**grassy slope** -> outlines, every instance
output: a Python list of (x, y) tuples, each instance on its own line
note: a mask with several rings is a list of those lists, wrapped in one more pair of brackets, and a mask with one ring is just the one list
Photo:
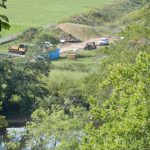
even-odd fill
[[(100, 36), (109, 35), (117, 35), (120, 30), (123, 27), (132, 22), (137, 21), (139, 20), (141, 11), (142, 10), (141, 7), (142, 7), (146, 4), (133, 0), (128, 1), (130, 0), (125, 1), (123, 0), (119, 1), (117, 0), (112, 3), (103, 7), (97, 8), (98, 9), (93, 9), (93, 11), (89, 11), (82, 14), (78, 16), (73, 16), (74, 20), (74, 23), (63, 23), (58, 26), (65, 32), (70, 34), (79, 39), (84, 41), (86, 39), (91, 38), (95, 38)], [(91, 25), (93, 25), (92, 26), (82, 25), (87, 23), (92, 20), (93, 21)], [(101, 23), (96, 25), (98, 26), (93, 26), (97, 22), (98, 24), (98, 22)], [(78, 24), (81, 20), (82, 24)]]
[(12, 0), (7, 2), (8, 9), (5, 11), (4, 12), (8, 17), (10, 19), (10, 23), (12, 26), (12, 27), (9, 32), (2, 32), (2, 36), (5, 35), (12, 33), (18, 32), (23, 30), (27, 27), (36, 26), (41, 26), (43, 25), (57, 23), (63, 19), (72, 15), (79, 14), (79, 13), (91, 10), (93, 7), (97, 7), (112, 1), (113, 0), (74, 0), (76, 1), (68, 0), (58, 0), (60, 1), (52, 0), (26, 0), (22, 1), (18, 0)]
[(142, 1), (140, 0), (116, 0), (102, 8), (98, 8), (87, 13), (81, 13), (80, 15), (72, 16), (65, 20), (63, 21), (66, 22), (75, 23), (96, 26), (105, 25), (107, 23), (111, 23), (118, 20), (122, 19), (126, 14), (130, 13), (135, 10), (137, 10), (147, 4), (148, 4), (149, 0)]

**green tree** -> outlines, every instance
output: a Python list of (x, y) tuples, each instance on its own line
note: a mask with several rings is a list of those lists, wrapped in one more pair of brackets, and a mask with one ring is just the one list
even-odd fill
[(84, 137), (84, 141), (81, 149), (93, 150), (97, 149), (102, 150), (110, 149), (111, 150), (122, 150), (126, 149), (131, 150), (138, 150), (136, 149), (143, 150), (150, 149), (150, 77), (150, 57), (145, 53), (141, 53), (137, 55), (136, 64), (115, 64), (110, 67), (110, 72), (107, 78), (100, 86), (107, 87), (105, 86), (111, 87), (111, 97), (104, 102), (102, 106), (99, 106), (96, 100), (92, 98), (90, 99), (91, 105), (91, 115), (93, 120), (98, 122), (98, 128), (91, 122), (86, 127), (86, 136)]
[[(10, 25), (8, 24), (9, 20), (8, 19), (5, 15), (1, 14), (0, 15), (0, 31), (1, 33), (2, 29), (9, 29)], [(5, 128), (7, 125), (7, 121), (6, 123), (5, 117), (0, 115), (0, 129), (3, 128)], [(0, 7), (7, 9), (6, 8), (5, 2), (8, 0), (1, 0), (0, 5)], [(1, 106), (2, 106), (1, 99), (0, 100), (0, 111), (2, 109)], [(1, 91), (1, 87), (3, 86), (0, 86), (0, 91)], [(1, 92), (0, 93), (0, 98), (1, 96)], [(1, 75), (0, 78), (1, 80)], [(0, 83), (1, 85), (1, 81)]]
[(42, 46), (43, 42), (48, 41), (52, 43), (53, 44), (58, 44), (59, 42), (59, 33), (60, 35), (59, 31), (56, 31), (58, 30), (51, 28), (53, 29), (39, 30), (34, 37), (33, 42), (34, 43), (39, 46)]
[[(31, 146), (34, 149), (43, 149), (41, 150), (48, 149), (65, 149), (63, 150), (70, 149), (78, 149), (78, 143), (79, 143), (82, 132), (82, 128), (84, 124), (84, 112), (82, 108), (71, 106), (68, 110), (69, 114), (65, 113), (63, 108), (59, 106), (52, 106), (52, 109), (46, 111), (42, 109), (41, 108), (35, 111), (32, 115), (32, 121), (27, 124), (27, 145)], [(47, 144), (50, 144), (50, 148), (47, 148)]]
[[(37, 109), (31, 116), (32, 120), (26, 124), (26, 132), (24, 135), (25, 140), (26, 138), (26, 142), (25, 142), (27, 147), (31, 147), (34, 150), (45, 150), (49, 149), (66, 150), (75, 150), (79, 149), (79, 143), (81, 143), (82, 130), (84, 125), (85, 125), (85, 120), (86, 116), (85, 114), (85, 110), (79, 107), (75, 107), (70, 104), (70, 103), (66, 102), (65, 107), (65, 108), (61, 106), (57, 105), (53, 105), (50, 109), (46, 110), (42, 108)], [(19, 142), (17, 141), (15, 142), (10, 142), (7, 144), (11, 150), (12, 147), (18, 148), (16, 147), (21, 145), (17, 143)], [(66, 108), (67, 109), (67, 113), (65, 113)]]
[[(0, 31), (1, 33), (2, 29), (9, 29), (10, 27), (8, 18), (4, 15), (2, 14), (0, 14)], [(0, 8), (1, 7), (6, 9), (7, 8), (5, 4), (7, 0), (1, 0), (0, 4)]]
[(49, 63), (45, 61), (26, 62), (24, 63), (17, 63), (13, 61), (9, 60), (5, 59), (7, 60), (1, 60), (0, 63), (0, 90), (1, 88), (0, 95), (0, 101), (2, 102), (3, 106), (3, 113), (6, 115), (9, 109), (9, 105), (13, 103), (18, 103), (20, 106), (20, 111), (26, 113), (26, 114), (30, 114), (33, 109), (35, 109), (36, 101), (37, 98), (43, 98), (48, 94), (48, 90), (44, 87), (44, 83), (40, 80), (40, 78), (48, 75), (50, 67)]

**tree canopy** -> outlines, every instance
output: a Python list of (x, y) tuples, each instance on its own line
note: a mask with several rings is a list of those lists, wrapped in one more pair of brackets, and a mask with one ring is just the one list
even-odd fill
[[(2, 14), (0, 14), (0, 31), (1, 33), (2, 29), (9, 29), (10, 27), (9, 23), (9, 19), (7, 18), (8, 17)], [(0, 5), (0, 7), (6, 9), (7, 8), (5, 2), (6, 4), (7, 0), (1, 0)]]
[(86, 134), (83, 145), (81, 149), (87, 149), (96, 150), (94, 149), (104, 150), (108, 149), (113, 150), (127, 149), (130, 150), (137, 149), (144, 150), (150, 148), (150, 127), (149, 129), (150, 123), (149, 119), (150, 117), (150, 91), (149, 93), (150, 85), (150, 57), (145, 53), (139, 53), (136, 59), (136, 64), (115, 64), (110, 67), (110, 72), (106, 80), (102, 82), (101, 86), (107, 86), (111, 87), (111, 97), (104, 102), (102, 106), (99, 106), (96, 100), (93, 98), (90, 99), (91, 103), (91, 111), (92, 119), (98, 121), (99, 125), (97, 128), (92, 122), (86, 126)]

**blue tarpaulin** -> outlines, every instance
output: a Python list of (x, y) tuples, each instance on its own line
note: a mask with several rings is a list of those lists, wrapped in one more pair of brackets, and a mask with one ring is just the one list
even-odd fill
[(48, 54), (50, 60), (54, 60), (60, 57), (60, 48), (57, 48), (53, 51), (49, 51)]

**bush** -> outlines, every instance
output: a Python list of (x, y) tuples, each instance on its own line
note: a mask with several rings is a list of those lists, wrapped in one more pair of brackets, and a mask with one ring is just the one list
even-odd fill
[(40, 106), (47, 108), (51, 107), (52, 104), (60, 104), (64, 105), (65, 98), (66, 99), (68, 99), (75, 104), (84, 105), (82, 101), (83, 99), (82, 91), (81, 87), (82, 81), (85, 77), (86, 75), (85, 73), (66, 71), (58, 71), (54, 70), (56, 71), (51, 71), (51, 72), (48, 77), (47, 77), (43, 79), (46, 84), (46, 88), (47, 88), (49, 92), (49, 96), (44, 98), (43, 100), (39, 99), (38, 104)]
[(41, 45), (44, 41), (48, 41), (55, 45), (56, 44), (60, 43), (59, 42), (59, 31), (58, 31), (54, 29), (48, 29), (44, 30), (39, 30), (39, 31), (36, 35), (33, 40), (33, 44), (34, 43), (37, 45)]

